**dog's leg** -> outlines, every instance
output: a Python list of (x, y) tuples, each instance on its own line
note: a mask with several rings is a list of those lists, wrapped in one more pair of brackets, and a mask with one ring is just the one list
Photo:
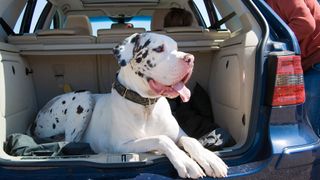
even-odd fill
[(198, 178), (206, 176), (198, 164), (193, 160), (183, 151), (167, 136), (163, 135), (159, 135), (159, 136), (148, 137), (135, 140), (126, 143), (121, 146), (121, 150), (129, 152), (137, 152), (135, 153), (143, 152), (158, 151), (165, 154), (176, 169), (180, 177), (185, 178)]
[(227, 175), (227, 171), (228, 167), (227, 166), (217, 155), (210, 151), (204, 148), (196, 139), (186, 136), (181, 136), (179, 140), (178, 141), (178, 145), (183, 147), (186, 152), (188, 152), (192, 159), (196, 160), (205, 171), (207, 175), (214, 177), (226, 177)]
[(68, 142), (78, 142), (80, 141), (85, 130), (91, 118), (94, 106), (95, 103), (91, 93), (87, 91), (85, 92), (77, 93), (73, 94), (75, 99), (69, 106), (65, 111), (67, 116), (67, 120), (65, 124), (65, 140)]

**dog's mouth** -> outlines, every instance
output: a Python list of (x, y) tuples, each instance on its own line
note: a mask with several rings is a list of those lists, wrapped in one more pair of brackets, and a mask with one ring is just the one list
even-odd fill
[(148, 83), (150, 87), (156, 94), (164, 96), (170, 98), (174, 98), (178, 96), (182, 99), (183, 102), (185, 102), (189, 101), (191, 94), (190, 90), (185, 86), (185, 85), (191, 77), (192, 71), (189, 71), (179, 80), (170, 85), (165, 85), (151, 78), (148, 78)]

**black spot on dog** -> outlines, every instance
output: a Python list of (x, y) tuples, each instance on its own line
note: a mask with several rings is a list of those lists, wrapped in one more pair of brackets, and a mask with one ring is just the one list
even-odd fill
[(120, 53), (119, 49), (114, 49), (113, 51), (114, 55), (118, 55)]
[(81, 93), (87, 91), (85, 90), (77, 90), (79, 91), (74, 91), (74, 93)]
[(151, 68), (155, 67), (156, 66), (152, 64), (150, 60), (147, 60), (147, 65)]
[(55, 118), (56, 122), (59, 123), (59, 119), (57, 118)]
[(121, 55), (119, 54), (115, 56), (118, 62), (119, 60), (120, 62), (121, 56)]
[(139, 34), (136, 35), (136, 36), (132, 38), (130, 42), (132, 43), (136, 43), (139, 38)]
[(56, 124), (54, 122), (52, 125), (53, 130), (54, 129), (56, 128)]
[(126, 66), (126, 64), (127, 64), (125, 60), (124, 59), (120, 61), (120, 66)]
[(83, 108), (79, 105), (77, 108), (77, 113), (80, 114), (83, 112)]
[(134, 48), (133, 50), (134, 54), (136, 52), (141, 52), (142, 46), (138, 46)]
[(52, 113), (52, 109), (50, 109), (50, 113)]
[(142, 47), (142, 49), (146, 47), (151, 43), (150, 39), (148, 39), (144, 44)]
[(85, 112), (89, 112), (91, 110), (89, 109)]
[(62, 101), (62, 104), (65, 104), (66, 102), (67, 101)]
[(146, 70), (150, 70), (150, 68), (146, 65), (144, 66)]
[(75, 100), (76, 98), (77, 97), (73, 97), (72, 100)]
[(151, 42), (149, 38), (145, 43), (145, 44), (141, 46), (142, 45), (137, 46), (134, 50), (134, 52), (139, 52), (140, 55), (142, 53), (141, 50), (148, 46), (150, 43)]
[(74, 129), (71, 134), (72, 136), (74, 134), (76, 129)]
[(41, 125), (38, 126), (41, 128), (43, 128), (43, 126)]
[(140, 77), (144, 77), (144, 74), (139, 71), (137, 73)]
[(141, 56), (140, 58), (139, 56), (136, 60), (137, 63), (140, 63), (142, 60)]
[(67, 113), (67, 109), (65, 109), (64, 112), (65, 116)]
[(142, 54), (142, 58), (145, 59), (147, 56), (148, 55), (148, 51), (146, 51)]
[(136, 56), (138, 57), (139, 56), (142, 54), (142, 51), (139, 51)]

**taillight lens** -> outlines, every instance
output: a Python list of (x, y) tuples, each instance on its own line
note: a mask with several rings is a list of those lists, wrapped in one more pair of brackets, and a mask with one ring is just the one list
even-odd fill
[(276, 68), (275, 73), (274, 90), (272, 98), (272, 106), (282, 106), (287, 105), (300, 104), (305, 101), (305, 93), (303, 75), (303, 71), (301, 65), (301, 57), (294, 55), (292, 56), (276, 56), (275, 61)]

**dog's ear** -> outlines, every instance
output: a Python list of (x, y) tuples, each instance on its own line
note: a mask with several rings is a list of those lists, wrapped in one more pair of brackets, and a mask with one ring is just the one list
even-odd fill
[(136, 33), (128, 37), (122, 42), (113, 48), (113, 53), (120, 66), (126, 66), (134, 56), (135, 51), (135, 47), (136, 49), (138, 42), (139, 44), (140, 34), (138, 33)]

